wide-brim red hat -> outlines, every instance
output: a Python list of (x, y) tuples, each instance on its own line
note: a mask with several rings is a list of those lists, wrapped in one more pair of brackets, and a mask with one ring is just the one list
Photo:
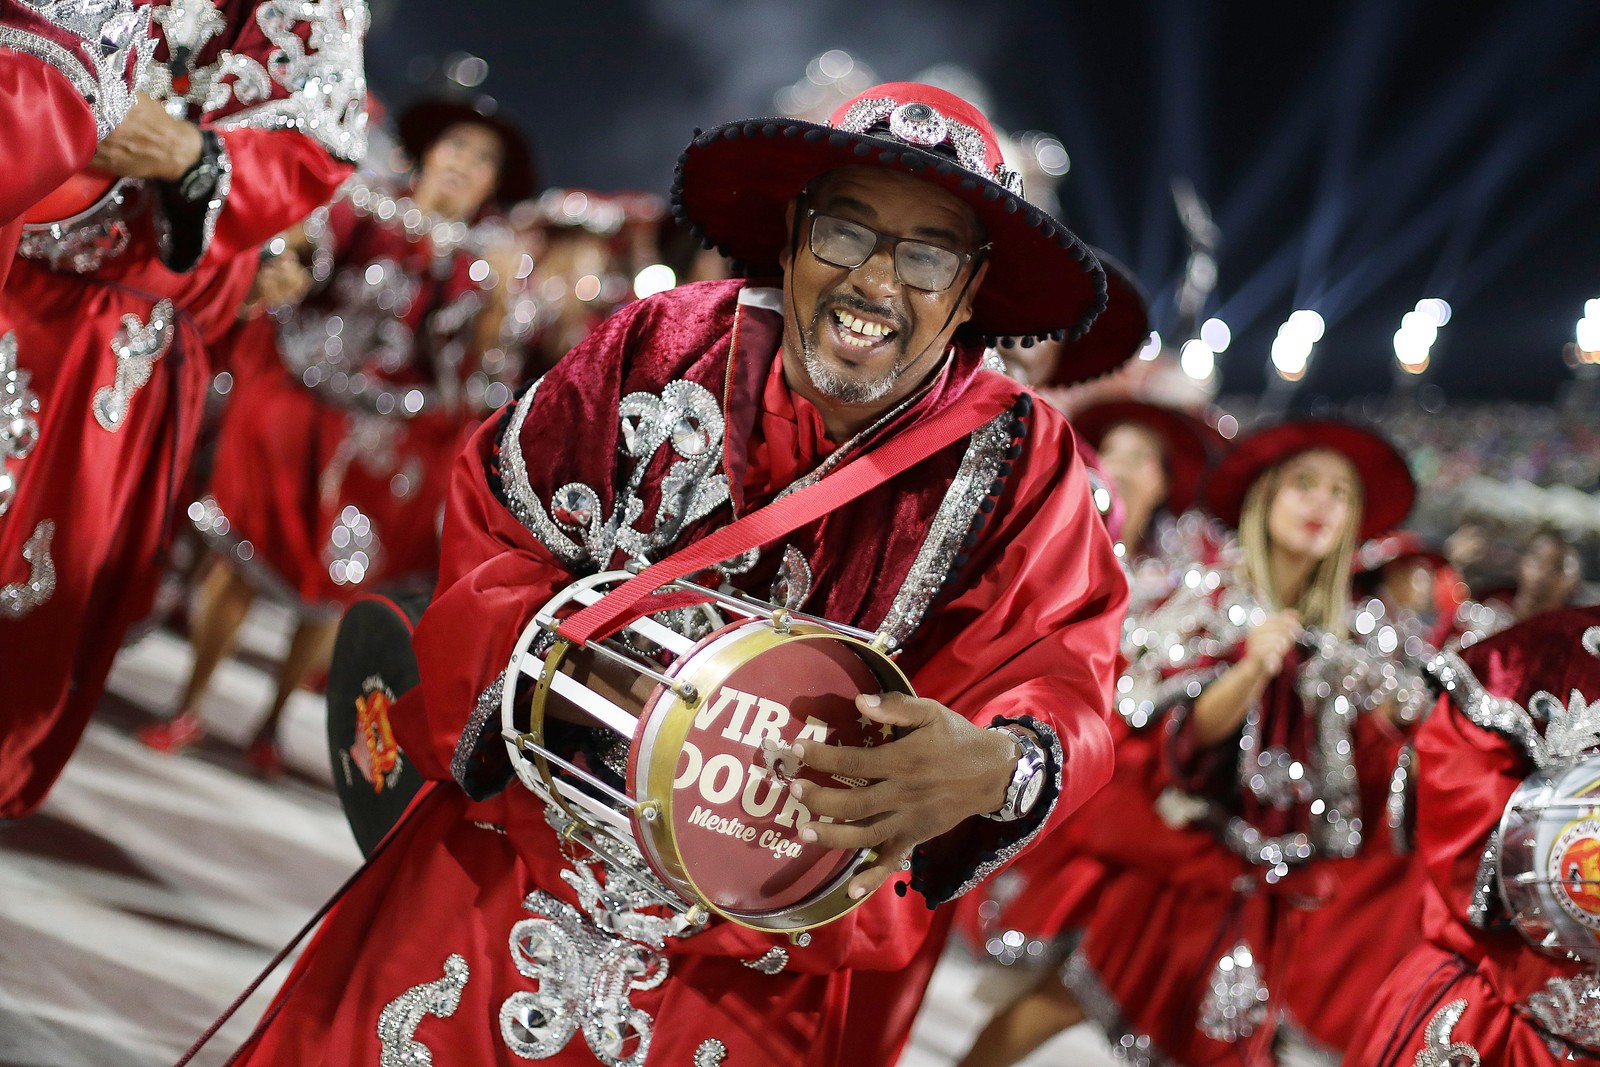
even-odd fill
[(1118, 425), (1132, 423), (1153, 432), (1161, 442), (1168, 479), (1167, 510), (1180, 515), (1194, 504), (1211, 462), (1226, 444), (1221, 435), (1200, 418), (1172, 408), (1136, 401), (1113, 401), (1095, 405), (1072, 416), (1069, 420), (1076, 432), (1098, 451), (1109, 430)]
[[(1097, 248), (1090, 248), (1101, 264), (1106, 280), (1106, 303), (1088, 333), (1076, 339), (1062, 339), (1060, 352), (1048, 380), (1040, 384), (1045, 387), (1064, 388), (1090, 381), (1115, 371), (1135, 355), (1148, 339), (1150, 330), (1147, 296), (1132, 274), (1118, 262)], [(1033, 337), (1007, 339), (1002, 344), (1027, 346), (1036, 342)]]
[(1207, 479), (1203, 500), (1217, 518), (1236, 528), (1249, 487), (1268, 469), (1291, 456), (1317, 449), (1328, 449), (1343, 455), (1354, 466), (1362, 485), (1363, 508), (1357, 536), (1365, 541), (1397, 526), (1410, 511), (1415, 499), (1415, 484), (1404, 457), (1383, 436), (1353, 424), (1335, 420), (1297, 420), (1278, 424), (1243, 436)]
[(412, 105), (402, 115), (397, 124), (401, 143), (408, 155), (419, 164), (426, 150), (450, 127), (463, 123), (483, 126), (495, 133), (502, 143), (504, 156), (492, 200), (504, 207), (531, 196), (538, 191), (540, 183), (531, 143), (523, 130), (500, 112), (493, 98), (481, 96), (471, 98), (438, 98), (425, 100)]
[(985, 335), (1083, 338), (1106, 303), (1106, 277), (1093, 251), (1064, 225), (1023, 199), (1020, 176), (1004, 162), (993, 127), (975, 107), (951, 93), (919, 83), (891, 83), (874, 87), (837, 109), (825, 125), (780, 116), (726, 124), (697, 135), (678, 161), (672, 192), (674, 214), (702, 240), (755, 275), (779, 273), (780, 256), (790, 242), (786, 207), (819, 175), (848, 166), (880, 166), (916, 176), (964, 201), (976, 214), (987, 230), (989, 273), (973, 299), (972, 326)]

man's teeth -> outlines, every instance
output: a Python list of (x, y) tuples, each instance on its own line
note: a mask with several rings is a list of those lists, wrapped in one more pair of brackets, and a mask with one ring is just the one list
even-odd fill
[[(835, 315), (840, 324), (849, 332), (843, 336), (846, 342), (859, 347), (869, 347), (875, 340), (893, 333), (892, 329), (880, 323), (866, 321), (841, 310), (835, 310)], [(850, 334), (860, 335), (859, 337)]]

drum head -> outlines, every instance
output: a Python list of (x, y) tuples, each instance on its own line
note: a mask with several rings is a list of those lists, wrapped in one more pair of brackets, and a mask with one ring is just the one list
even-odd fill
[[(834, 918), (855, 904), (844, 895), (844, 886), (864, 857), (863, 851), (827, 849), (800, 841), (797, 830), (808, 813), (790, 794), (789, 781), (772, 770), (762, 742), (868, 747), (891, 740), (892, 732), (861, 715), (853, 703), (856, 694), (911, 690), (892, 662), (860, 642), (829, 632), (779, 634), (761, 621), (732, 625), (706, 639), (673, 674), (696, 685), (700, 698), (691, 708), (661, 689), (646, 710), (639, 740), (634, 746), (628, 775), (639, 795), (665, 800), (656, 821), (638, 824), (644, 851), (661, 876), (684, 887), (727, 917), (766, 929), (798, 929)], [(800, 775), (823, 786), (839, 788), (867, 783), (838, 780), (804, 767)]]
[(341, 622), (328, 674), (328, 738), (336, 790), (358, 846), (367, 856), (398, 819), (425, 780), (395, 744), (390, 725), (395, 706), (403, 699), (420, 699), (418, 663), (411, 647), (412, 626), (425, 605), (425, 598), (398, 602), (375, 596), (352, 603)]

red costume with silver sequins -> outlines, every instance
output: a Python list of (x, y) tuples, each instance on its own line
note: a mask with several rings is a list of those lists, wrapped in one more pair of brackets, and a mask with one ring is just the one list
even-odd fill
[(308, 223), (317, 287), (305, 303), (279, 313), (279, 322), (248, 327), (234, 360), (238, 379), (222, 429), (208, 494), (190, 513), (201, 534), (262, 590), (307, 611), (332, 610), (374, 586), (431, 579), (438, 560), (438, 525), (452, 461), (478, 417), (507, 400), (510, 388), (487, 375), (474, 347), (477, 318), (489, 300), (501, 299), (479, 255), (505, 231), (491, 221), (474, 225), (431, 218), (380, 188), (356, 183)]
[[(1292, 653), (1240, 731), (1206, 750), (1192, 745), (1186, 718), (1195, 698), (1243, 652), (1243, 636), (1262, 608), (1238, 572), (1237, 542), (1190, 535), (1170, 567), (1172, 595), (1131, 614), (1124, 630), (1129, 669), (1114, 698), (1120, 714), (1113, 779), (1046, 847), (1063, 860), (1053, 878), (1034, 855), (1026, 858), (1027, 884), (996, 899), (982, 926), (1002, 959), (1017, 946), (1068, 952), (1060, 977), (1083, 1009), (1131, 1063), (1150, 1064), (1273, 1063), (1280, 1030), (1315, 1048), (1337, 1049), (1365, 1009), (1366, 997), (1418, 937), (1415, 901), (1420, 872), (1411, 858), (1395, 850), (1384, 823), (1390, 780), (1404, 738), (1378, 712), (1335, 709), (1334, 693), (1373, 707), (1419, 679), (1386, 675), (1388, 657), (1350, 641), (1334, 640)], [(1147, 581), (1157, 581), (1155, 561), (1146, 561)]]
[[(0, 520), (0, 674), (8, 688), (0, 739), (0, 818), (26, 814), (40, 803), (81, 735), (126, 626), (147, 608), (199, 425), (200, 407), (212, 371), (206, 347), (230, 326), (254, 276), (257, 246), (325, 202), (365, 149), (361, 49), (367, 14), (356, 0), (302, 6), (197, 0), (179, 7), (154, 4), (154, 63), (146, 72), (143, 89), (221, 138), (220, 175), (209, 198), (188, 218), (174, 218), (154, 183), (133, 180), (73, 224), (25, 232), (0, 302), (15, 331), (18, 365), (29, 372), (39, 409), (39, 443), (25, 460), (10, 465), (18, 490)], [(58, 135), (31, 121), (6, 138)], [(44, 5), (45, 18), (73, 19), (72, 5)]]
[[(1426, 942), (1404, 959), (1378, 993), (1347, 1063), (1357, 1067), (1490, 1067), (1544, 1067), (1566, 1062), (1600, 1063), (1600, 967), (1536, 950), (1510, 923), (1499, 879), (1499, 825), (1515, 790), (1540, 767), (1535, 750), (1550, 768), (1600, 757), (1600, 608), (1551, 611), (1436, 662), (1448, 692), (1417, 734), (1417, 847), (1426, 871), (1423, 920)], [(1593, 900), (1594, 868), (1573, 869), (1575, 915), (1587, 915), (1586, 926), (1600, 931), (1600, 907)], [(1541, 691), (1561, 705), (1565, 742), (1557, 742), (1553, 719), (1529, 714)]]
[[(818, 472), (836, 469), (959, 399), (980, 371), (978, 349), (962, 347), (898, 413), (836, 449), (826, 446), (819, 413), (789, 391), (775, 363), (781, 323), (774, 293), (718, 282), (683, 287), (622, 309), (476, 437), (455, 468), (439, 591), (417, 630), (424, 707), (403, 699), (393, 724), (402, 748), (437, 785), (320, 929), (241, 1063), (346, 1064), (432, 1049), (435, 1061), (520, 1064), (532, 1051), (563, 1065), (624, 1060), (606, 1047), (607, 1018), (649, 1029), (649, 1063), (801, 1065), (893, 1062), (940, 948), (944, 914), (886, 888), (845, 918), (813, 931), (807, 946), (721, 921), (654, 947), (598, 932), (574, 887), (605, 865), (568, 860), (538, 798), (510, 778), (499, 722), (499, 681), (516, 637), (540, 605), (575, 576), (643, 555), (659, 559)], [(1126, 587), (1065, 422), (1052, 410), (1021, 401), (970, 436), (730, 570), (730, 581), (764, 599), (776, 581), (800, 592), (806, 611), (887, 633), (917, 691), (984, 725), (995, 715), (1033, 715), (1071, 757), (1051, 808), (1006, 825), (975, 818), (920, 848), (912, 876), (931, 902), (961, 894), (1100, 787), (1111, 765), (1104, 717)], [(604, 961), (625, 957), (667, 966), (665, 982), (635, 984)], [(613, 899), (609, 922), (643, 922), (626, 899)]]

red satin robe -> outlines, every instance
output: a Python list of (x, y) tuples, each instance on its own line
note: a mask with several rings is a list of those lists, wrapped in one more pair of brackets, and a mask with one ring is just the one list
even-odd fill
[[(127, 625), (146, 611), (157, 582), (159, 563), (186, 477), (212, 368), (206, 347), (229, 328), (255, 274), (257, 246), (328, 199), (364, 146), (364, 82), (359, 61), (365, 8), (289, 9), (263, 4), (227, 2), (209, 19), (173, 20), (193, 58), (189, 71), (156, 95), (189, 96), (191, 116), (220, 135), (228, 165), (212, 199), (187, 229), (176, 227), (167, 265), (157, 226), (156, 190), (136, 181), (121, 212), (126, 242), (118, 255), (62, 258), (63, 243), (46, 235), (25, 235), (17, 258), (0, 303), (15, 329), (19, 365), (30, 373), (40, 409), (38, 445), (13, 468), (18, 493), (0, 520), (0, 670), (7, 692), (0, 732), (0, 817), (19, 817), (38, 807), (78, 741)], [(164, 30), (155, 48), (158, 71), (170, 72), (171, 41)], [(153, 4), (157, 24), (170, 8)]]
[[(1600, 1063), (1600, 1041), (1583, 1048), (1550, 1031), (1533, 1004), (1560, 982), (1600, 989), (1594, 967), (1538, 952), (1509, 924), (1487, 850), (1513, 792), (1537, 768), (1522, 744), (1486, 725), (1481, 703), (1464, 687), (1445, 695), (1417, 734), (1417, 848), (1425, 868), (1423, 927), (1426, 941), (1407, 956), (1379, 990), (1347, 1062), (1354, 1067), (1384, 1067), (1478, 1062), (1487, 1067), (1545, 1067), (1565, 1062)], [(1600, 701), (1600, 659), (1580, 646), (1585, 631), (1600, 624), (1600, 608), (1552, 611), (1480, 642), (1462, 653), (1461, 660), (1490, 696), (1509, 699), (1526, 708), (1533, 694), (1542, 690), (1568, 705), (1575, 691), (1585, 703)], [(1592, 992), (1583, 1013), (1591, 1033), (1600, 1032), (1600, 1008)], [(1459, 1049), (1460, 1059), (1442, 1058), (1450, 1045), (1468, 1045), (1476, 1061)]]
[[(377, 1062), (382, 1048), (431, 1048), (436, 1063), (518, 1064), (496, 1022), (510, 997), (566, 988), (519, 974), (506, 941), (514, 925), (531, 917), (522, 900), (535, 890), (573, 904), (569, 865), (533, 794), (491, 773), (498, 741), (498, 711), (468, 720), (474, 705), (505, 667), (513, 642), (535, 610), (574, 575), (510, 508), (508, 449), (524, 457), (540, 501), (576, 469), (617, 467), (617, 419), (617, 397), (644, 404), (667, 383), (715, 382), (729, 436), (712, 454), (685, 436), (683, 457), (711, 456), (735, 500), (754, 506), (826, 452), (815, 413), (773, 382), (778, 314), (740, 303), (737, 282), (687, 286), (625, 308), (539, 382), (535, 396), (482, 428), (456, 466), (438, 592), (417, 630), (425, 706), (393, 723), (403, 748), (438, 786), (324, 923), (240, 1062), (249, 1064)], [(1100, 787), (1111, 766), (1104, 718), (1126, 588), (1063, 419), (1040, 405), (1013, 442), (989, 507), (953, 577), (907, 640), (901, 660), (918, 691), (985, 725), (996, 715), (1030, 714), (1057, 733), (1068, 760), (1050, 827)], [(942, 939), (946, 914), (887, 887), (849, 916), (814, 931), (807, 946), (720, 921), (663, 949), (670, 976), (655, 988), (628, 990), (628, 1006), (653, 1020), (648, 1063), (805, 1065), (893, 1062), (906, 1037)], [(875, 626), (888, 599), (871, 575), (905, 569), (899, 537), (928, 530), (895, 521), (895, 512), (946, 499), (942, 454), (793, 538), (808, 547), (815, 584), (806, 609), (828, 614), (843, 602), (867, 605), (845, 620)], [(984, 850), (1015, 832), (975, 818), (921, 850), (916, 880), (932, 899), (947, 899), (1010, 857)], [(959, 402), (962, 383), (977, 373), (977, 350), (962, 349), (903, 418), (918, 419), (936, 404)], [(594, 1064), (590, 1038), (579, 1030), (550, 1054), (553, 1064)], [(455, 1003), (423, 1018), (410, 1013), (430, 990)], [(727, 523), (726, 501), (684, 535)], [(771, 573), (758, 566), (733, 580), (752, 591)], [(695, 407), (685, 429), (705, 428), (710, 412)], [(475, 801), (447, 779), (456, 779), (487, 799)], [(647, 479), (641, 495), (655, 500), (659, 487)], [(568, 989), (580, 1011), (589, 994)]]

